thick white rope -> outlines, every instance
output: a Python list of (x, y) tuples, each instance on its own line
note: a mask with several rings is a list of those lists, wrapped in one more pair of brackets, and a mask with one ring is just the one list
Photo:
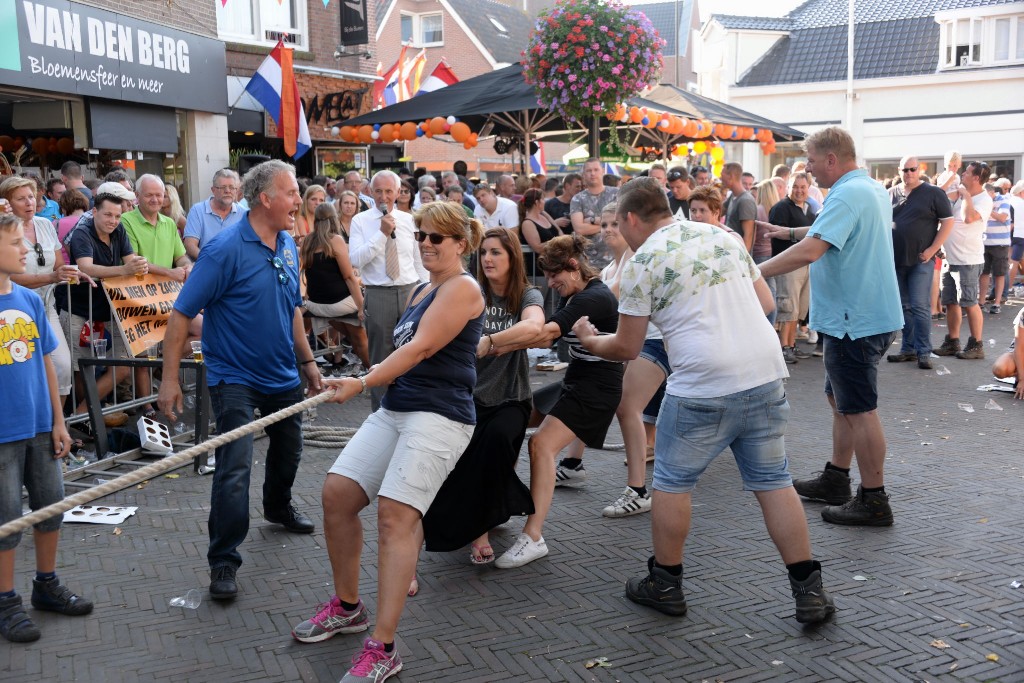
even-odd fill
[(185, 464), (198, 456), (212, 451), (220, 446), (262, 429), (271, 424), (325, 402), (335, 395), (333, 389), (312, 397), (223, 434), (218, 435), (202, 443), (94, 487), (69, 496), (62, 500), (0, 526), (0, 538), (24, 531), (34, 525), (71, 509), (154, 477)]

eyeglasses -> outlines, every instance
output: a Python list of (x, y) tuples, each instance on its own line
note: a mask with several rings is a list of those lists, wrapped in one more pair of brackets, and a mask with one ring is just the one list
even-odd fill
[(42, 246), (38, 243), (33, 244), (33, 249), (36, 255), (37, 263), (38, 266), (41, 267), (45, 266), (45, 259), (44, 252)]
[(232, 186), (213, 186), (213, 191), (228, 192), (233, 192), (231, 193), (237, 192), (238, 188), (236, 186)]
[(906, 167), (901, 169), (901, 172), (905, 173), (916, 172), (919, 168), (915, 166), (916, 167)]
[(281, 285), (287, 285), (290, 279), (288, 274), (284, 267), (284, 263), (281, 258), (276, 256), (273, 258), (266, 259), (271, 263), (273, 268), (277, 271), (277, 276), (278, 280)]
[(434, 245), (439, 245), (447, 238), (455, 239), (456, 240), (461, 238), (457, 236), (445, 235), (438, 233), (427, 233), (420, 231), (416, 231), (414, 235), (417, 242), (422, 243), (429, 238), (430, 243)]

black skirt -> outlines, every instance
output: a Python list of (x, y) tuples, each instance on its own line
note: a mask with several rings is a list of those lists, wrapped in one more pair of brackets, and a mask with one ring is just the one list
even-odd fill
[(558, 418), (582, 441), (590, 448), (601, 448), (621, 398), (624, 364), (575, 360), (570, 363), (562, 382), (550, 385), (533, 393), (534, 404), (538, 412)]
[(423, 520), (426, 549), (432, 552), (446, 552), (460, 549), (484, 533), (507, 521), (514, 515), (523, 516), (535, 513), (530, 491), (517, 476), (515, 469), (532, 406), (528, 401), (510, 402), (491, 407), (476, 405), (477, 422), (470, 443), (434, 499)]

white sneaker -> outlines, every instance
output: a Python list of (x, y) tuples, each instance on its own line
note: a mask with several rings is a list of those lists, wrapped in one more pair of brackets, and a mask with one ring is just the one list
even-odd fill
[(605, 507), (602, 512), (603, 516), (613, 518), (623, 517), (648, 512), (651, 510), (652, 501), (649, 493), (642, 496), (637, 493), (632, 487), (627, 486), (617, 500), (609, 506)]
[(559, 465), (556, 470), (556, 476), (555, 487), (578, 488), (583, 486), (587, 477), (585, 467), (581, 464), (573, 470)]
[(814, 330), (808, 330), (807, 337), (807, 344), (817, 344), (818, 340), (818, 333)]
[(548, 555), (548, 548), (543, 538), (535, 542), (527, 533), (522, 533), (511, 547), (495, 561), (495, 567), (503, 569), (516, 568)]

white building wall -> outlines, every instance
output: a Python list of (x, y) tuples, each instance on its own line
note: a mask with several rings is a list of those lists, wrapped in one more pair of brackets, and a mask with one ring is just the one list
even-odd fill
[(222, 115), (189, 111), (186, 115), (187, 152), (189, 188), (188, 197), (204, 199), (209, 195), (209, 187), (215, 172), (230, 165), (229, 157), (227, 117)]

